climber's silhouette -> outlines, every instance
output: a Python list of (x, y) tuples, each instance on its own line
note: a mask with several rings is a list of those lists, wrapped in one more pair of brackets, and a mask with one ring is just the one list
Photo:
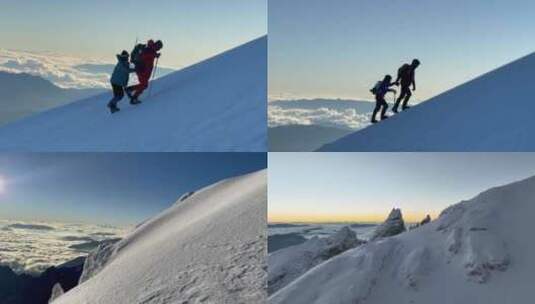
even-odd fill
[(395, 95), (396, 91), (394, 89), (390, 89), (391, 85), (392, 86), (396, 84), (391, 82), (392, 78), (390, 75), (386, 75), (382, 81), (379, 81), (371, 91), (375, 96), (376, 101), (376, 105), (373, 112), (371, 120), (372, 123), (377, 123), (376, 116), (380, 109), (381, 111), (381, 120), (387, 119), (386, 112), (388, 108), (388, 105), (385, 100), (385, 94), (388, 92), (393, 92)]
[(398, 74), (397, 78), (395, 82), (396, 85), (401, 85), (401, 89), (400, 94), (392, 110), (393, 112), (397, 113), (400, 102), (403, 100), (402, 110), (409, 109), (408, 102), (412, 94), (410, 87), (412, 84), (412, 91), (416, 90), (415, 77), (415, 69), (420, 65), (420, 61), (418, 59), (414, 59), (411, 64), (405, 64), (401, 66), (398, 70)]

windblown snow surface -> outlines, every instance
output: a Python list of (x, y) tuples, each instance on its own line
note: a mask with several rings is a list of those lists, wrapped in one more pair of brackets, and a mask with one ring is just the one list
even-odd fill
[(351, 134), (322, 147), (319, 151), (479, 151), (535, 151), (535, 103), (533, 97), (532, 75), (535, 70), (535, 53), (497, 69), (424, 102), (386, 120)]
[(310, 269), (324, 261), (349, 249), (357, 246), (363, 242), (359, 240), (354, 232), (348, 227), (344, 227), (331, 236), (324, 238), (314, 237), (301, 244), (282, 249), (269, 254), (268, 259), (269, 270), (268, 275), (268, 293), (270, 294), (284, 287)]
[(173, 151), (266, 151), (267, 144), (267, 38), (265, 36), (190, 67), (159, 78), (152, 83), (152, 91), (149, 97), (149, 88), (141, 97), (143, 104), (131, 107), (126, 96), (119, 104), (121, 112), (111, 115), (106, 106), (111, 97), (111, 93), (102, 94), (59, 107), (43, 113), (23, 119), (0, 128), (0, 151), (98, 151), (111, 152), (118, 151), (153, 152)]
[(533, 241), (533, 215), (535, 211), (535, 176), (522, 181), (488, 190), (467, 201), (463, 201), (444, 210), (438, 219), (420, 227), (398, 235), (370, 242), (347, 251), (317, 266), (269, 298), (271, 304), (289, 303), (294, 304), (346, 304), (412, 303), (417, 304), (474, 304), (531, 303), (533, 298), (533, 275), (535, 271), (535, 245)]
[(223, 181), (197, 192), (185, 200), (178, 202), (157, 216), (144, 223), (120, 241), (110, 246), (103, 246), (100, 251), (92, 254), (84, 266), (84, 273), (93, 273), (89, 276), (84, 276), (81, 284), (55, 300), (53, 304), (111, 304), (126, 303), (130, 304), (169, 303), (262, 303), (266, 301), (266, 258), (267, 254), (265, 225), (267, 213), (267, 179), (266, 170)]

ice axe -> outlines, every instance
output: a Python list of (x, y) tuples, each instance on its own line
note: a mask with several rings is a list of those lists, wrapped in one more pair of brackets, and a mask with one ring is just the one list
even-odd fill
[(153, 84), (152, 81), (153, 83), (154, 78), (156, 75), (158, 67), (158, 63), (159, 57), (157, 57), (156, 60), (155, 65), (152, 72), (151, 73), (151, 78), (149, 86), (149, 92), (148, 97), (150, 98), (151, 96)]

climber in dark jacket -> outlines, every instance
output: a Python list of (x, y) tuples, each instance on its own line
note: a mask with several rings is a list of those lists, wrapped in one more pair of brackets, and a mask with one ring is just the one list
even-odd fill
[(124, 97), (124, 93), (125, 88), (128, 84), (129, 78), (129, 74), (136, 71), (130, 67), (129, 62), (129, 53), (123, 49), (122, 53), (117, 55), (118, 62), (114, 69), (110, 80), (113, 92), (113, 97), (108, 104), (108, 108), (109, 108), (112, 114), (120, 110), (117, 106), (118, 101), (120, 101)]
[(420, 65), (420, 61), (418, 59), (414, 59), (411, 64), (405, 64), (401, 66), (398, 70), (398, 76), (395, 82), (397, 85), (401, 85), (401, 89), (400, 94), (392, 110), (393, 112), (397, 113), (400, 102), (403, 100), (402, 109), (403, 110), (409, 109), (408, 102), (412, 94), (410, 87), (412, 84), (412, 91), (416, 90), (415, 76), (415, 72), (416, 68)]
[(386, 112), (388, 108), (388, 105), (385, 100), (385, 96), (387, 92), (391, 92), (396, 93), (395, 89), (390, 89), (390, 87), (395, 85), (395, 83), (392, 83), (392, 78), (390, 75), (386, 75), (382, 81), (378, 82), (372, 90), (375, 96), (376, 101), (376, 105), (373, 112), (371, 120), (372, 123), (377, 123), (376, 116), (380, 109), (381, 111), (381, 120), (387, 119)]

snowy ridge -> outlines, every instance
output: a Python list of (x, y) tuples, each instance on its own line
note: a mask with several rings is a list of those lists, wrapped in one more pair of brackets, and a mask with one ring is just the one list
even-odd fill
[(126, 96), (119, 104), (120, 112), (110, 115), (106, 105), (111, 97), (110, 93), (101, 94), (41, 113), (7, 125), (0, 129), (0, 151), (102, 151), (106, 152), (123, 151), (145, 152), (150, 151), (266, 151), (267, 131), (266, 125), (258, 122), (267, 122), (267, 37), (264, 36), (246, 44), (184, 69), (167, 75), (152, 82), (152, 93), (149, 98), (149, 88), (141, 98), (145, 103), (135, 107), (130, 105)]
[(203, 189), (179, 204), (175, 204), (157, 216), (143, 223), (123, 239), (112, 246), (111, 253), (102, 261), (97, 260), (93, 265), (103, 265), (89, 279), (58, 298), (54, 303), (97, 303), (101, 304), (122, 303), (260, 303), (266, 300), (266, 257), (267, 253), (265, 223), (267, 208), (267, 183), (266, 170), (226, 180)]
[(397, 115), (387, 120), (358, 131), (322, 147), (320, 151), (456, 151), (535, 151), (535, 142), (533, 138), (535, 127), (533, 116), (535, 112), (535, 104), (529, 96), (533, 96), (531, 76), (535, 68), (535, 53), (533, 53), (452, 89)]
[(347, 250), (355, 247), (364, 242), (357, 239), (355, 232), (348, 227), (344, 227), (332, 236), (324, 238), (315, 237), (301, 244), (282, 249), (269, 254), (268, 259), (269, 270), (268, 277), (268, 294), (273, 293), (287, 285), (307, 271), (322, 262)]
[(461, 202), (444, 210), (438, 219), (427, 224), (399, 235), (370, 242), (347, 251), (319, 265), (270, 297), (269, 302), (273, 304), (286, 303), (298, 304), (329, 303), (352, 303), (367, 304), (390, 303), (445, 303), (529, 303), (532, 296), (535, 246), (532, 241), (533, 235), (531, 220), (535, 211), (535, 176), (528, 179), (488, 190), (470, 200)]

